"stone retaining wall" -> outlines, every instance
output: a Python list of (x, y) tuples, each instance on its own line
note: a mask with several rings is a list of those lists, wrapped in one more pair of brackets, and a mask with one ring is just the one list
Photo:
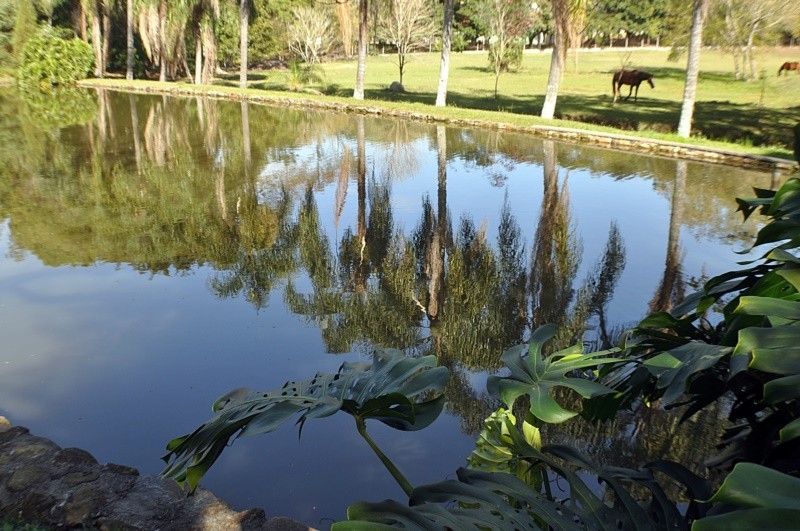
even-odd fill
[(11, 427), (7, 420), (0, 416), (0, 519), (38, 524), (44, 528), (71, 528), (125, 531), (202, 531), (309, 531), (309, 527), (294, 520), (283, 517), (267, 518), (263, 509), (233, 510), (209, 491), (199, 486), (194, 496), (188, 497), (173, 480), (166, 480), (154, 475), (140, 475), (136, 469), (116, 464), (100, 464), (86, 451), (76, 448), (62, 448), (51, 440), (33, 435), (25, 427)]

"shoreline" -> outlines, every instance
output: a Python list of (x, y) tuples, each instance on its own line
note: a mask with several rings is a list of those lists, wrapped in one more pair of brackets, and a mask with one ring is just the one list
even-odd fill
[(163, 94), (186, 97), (201, 96), (224, 100), (246, 101), (264, 105), (393, 118), (470, 128), (495, 130), (526, 134), (575, 144), (588, 145), (619, 151), (725, 165), (785, 175), (794, 172), (799, 167), (796, 162), (782, 158), (736, 152), (731, 150), (645, 138), (628, 135), (557, 126), (535, 125), (524, 126), (489, 120), (452, 118), (431, 113), (388, 109), (369, 104), (368, 99), (358, 103), (346, 103), (335, 101), (323, 101), (307, 98), (243, 92), (239, 89), (205, 85), (199, 88), (189, 85), (135, 81), (97, 80), (79, 81), (78, 86), (86, 88), (105, 89), (131, 93)]

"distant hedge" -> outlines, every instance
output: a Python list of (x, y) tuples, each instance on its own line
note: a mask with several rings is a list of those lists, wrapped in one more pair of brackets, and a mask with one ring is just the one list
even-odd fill
[(44, 87), (71, 85), (79, 80), (88, 77), (94, 67), (94, 56), (91, 46), (79, 39), (72, 37), (68, 38), (46, 26), (38, 34), (27, 41), (22, 51), (18, 73), (18, 82), (22, 85), (36, 85)]

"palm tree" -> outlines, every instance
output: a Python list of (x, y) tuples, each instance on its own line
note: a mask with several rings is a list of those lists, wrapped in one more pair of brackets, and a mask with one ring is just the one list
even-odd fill
[(451, 46), (452, 23), (453, 13), (453, 0), (444, 0), (444, 16), (442, 36), (442, 46), (439, 83), (437, 91), (436, 106), (445, 106), (449, 73), (449, 66)]
[(685, 138), (690, 136), (692, 120), (694, 110), (699, 71), (699, 63), (704, 22), (708, 12), (709, 5), (711, 0), (694, 0), (693, 18), (690, 36), (685, 86), (682, 106), (678, 129), (678, 135)]
[(364, 87), (366, 64), (368, 41), (368, 14), (369, 0), (359, 0), (359, 22), (357, 75), (353, 98), (359, 100), (364, 100)]
[(247, 88), (247, 82), (248, 50), (249, 13), (249, 8), (250, 8), (248, 0), (240, 0), (240, 88)]

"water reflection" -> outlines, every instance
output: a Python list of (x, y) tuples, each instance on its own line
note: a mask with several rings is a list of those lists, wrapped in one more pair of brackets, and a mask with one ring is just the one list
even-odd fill
[[(0, 209), (6, 253), (0, 264), (0, 294), (16, 307), (18, 316), (0, 321), (0, 331), (13, 348), (0, 376), (0, 412), (44, 435), (62, 433), (64, 445), (77, 445), (154, 473), (163, 443), (202, 419), (211, 400), (234, 386), (266, 388), (336, 367), (343, 357), (366, 357), (375, 346), (404, 348), (412, 355), (434, 353), (452, 372), (446, 420), (460, 425), (462, 434), (430, 429), (410, 440), (386, 434), (387, 450), (416, 483), (436, 481), (463, 463), (484, 418), (496, 407), (484, 394), (485, 375), (499, 368), (498, 354), (546, 322), (560, 325), (553, 349), (582, 341), (592, 348), (606, 348), (623, 329), (652, 309), (668, 309), (693, 281), (728, 268), (753, 231), (733, 214), (733, 197), (750, 195), (750, 186), (771, 187), (770, 175), (567, 145), (518, 135), (282, 109), (209, 99), (78, 92), (58, 105), (77, 111), (48, 120), (47, 106), (6, 90), (0, 93)], [(374, 462), (359, 462), (360, 448), (336, 458), (317, 446), (300, 473), (269, 468), (284, 464), (255, 457), (249, 443), (237, 443), (208, 485), (239, 506), (275, 504), (268, 512), (290, 514), (318, 526), (319, 514), (340, 519), (347, 502), (397, 496)], [(603, 427), (571, 423), (548, 432), (551, 440), (572, 443), (601, 458), (620, 457), (633, 461), (668, 455), (698, 462), (712, 449), (701, 436), (680, 437), (674, 416), (644, 408)], [(359, 483), (334, 494), (325, 489), (328, 459), (347, 461)], [(106, 394), (111, 380), (120, 395), (138, 397), (146, 417), (121, 421)], [(18, 289), (34, 277), (41, 286), (67, 286), (78, 275), (87, 279), (55, 301)], [(116, 356), (101, 366), (76, 366), (58, 359), (58, 343), (93, 360)], [(352, 447), (348, 425), (320, 430), (315, 436)], [(97, 420), (88, 428), (73, 428), (75, 414), (62, 414), (75, 401)], [(281, 455), (299, 452), (295, 435), (275, 436)], [(41, 379), (57, 379), (63, 395), (33, 393)], [(713, 433), (713, 418), (695, 419), (683, 429)], [(54, 330), (49, 307), (76, 320)], [(53, 361), (28, 370), (22, 352)], [(264, 487), (264, 476), (280, 475), (279, 487), (298, 482), (295, 488)], [(147, 432), (136, 445), (121, 434)], [(91, 445), (112, 437), (115, 442), (95, 449)], [(121, 330), (130, 322), (143, 323), (134, 331)], [(31, 337), (46, 337), (46, 349)], [(91, 290), (93, 281), (108, 293)]]

